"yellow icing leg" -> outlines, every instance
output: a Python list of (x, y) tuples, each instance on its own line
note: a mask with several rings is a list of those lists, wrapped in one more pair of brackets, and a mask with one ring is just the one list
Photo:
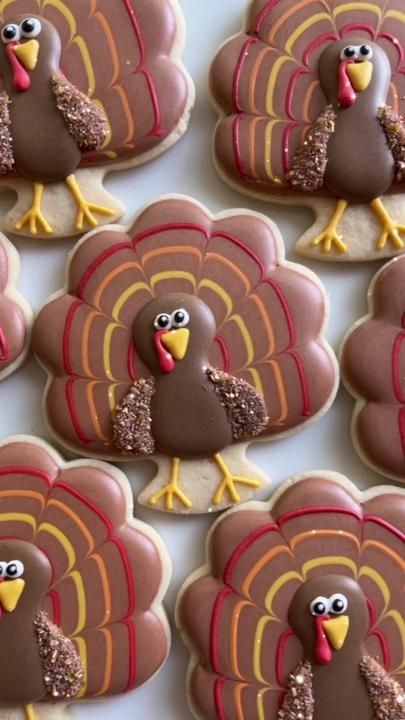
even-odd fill
[(34, 193), (33, 204), (30, 210), (25, 213), (20, 220), (16, 223), (15, 228), (20, 231), (29, 222), (30, 232), (32, 235), (36, 235), (38, 231), (37, 224), (48, 234), (52, 234), (53, 230), (42, 213), (41, 210), (41, 202), (44, 189), (44, 185), (40, 183), (34, 183)]
[(180, 458), (173, 458), (172, 463), (171, 478), (169, 483), (149, 499), (150, 504), (155, 506), (162, 497), (166, 497), (166, 502), (165, 506), (167, 510), (173, 510), (174, 504), (174, 497), (176, 497), (183, 505), (189, 509), (192, 507), (192, 503), (178, 487), (178, 481), (180, 465)]
[(240, 502), (240, 496), (235, 487), (235, 483), (257, 488), (261, 486), (261, 481), (241, 476), (233, 476), (220, 454), (216, 454), (214, 458), (223, 476), (223, 480), (218, 488), (213, 500), (214, 504), (218, 505), (221, 501), (226, 491), (229, 493), (230, 497), (233, 502)]
[(380, 198), (377, 198), (371, 204), (371, 206), (383, 225), (383, 231), (380, 236), (377, 243), (377, 250), (383, 250), (389, 239), (395, 248), (398, 249), (404, 248), (404, 244), (400, 236), (400, 233), (405, 233), (405, 226), (398, 223), (393, 220), (385, 208)]
[(26, 720), (36, 720), (36, 714), (34, 710), (34, 706), (31, 704), (26, 706), (25, 705), (24, 711), (25, 709)]
[(347, 247), (343, 240), (342, 236), (338, 234), (337, 229), (340, 221), (348, 205), (347, 200), (339, 200), (334, 213), (325, 231), (313, 239), (311, 244), (314, 246), (322, 245), (322, 249), (324, 253), (329, 253), (334, 245), (339, 252), (343, 254), (343, 253), (347, 252)]
[(66, 182), (77, 204), (79, 209), (76, 221), (76, 227), (79, 231), (83, 229), (84, 221), (85, 218), (91, 226), (96, 227), (100, 224), (99, 223), (93, 214), (93, 212), (108, 216), (114, 216), (114, 210), (85, 200), (81, 192), (75, 177), (74, 175), (71, 175), (66, 178)]

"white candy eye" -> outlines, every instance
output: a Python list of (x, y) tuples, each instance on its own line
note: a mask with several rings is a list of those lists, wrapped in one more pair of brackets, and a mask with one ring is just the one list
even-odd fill
[(337, 614), (342, 614), (347, 611), (348, 607), (348, 601), (346, 597), (342, 594), (336, 593), (329, 598), (330, 612)]
[(181, 308), (173, 312), (171, 316), (172, 326), (176, 328), (181, 328), (187, 326), (189, 322), (190, 318), (189, 314), (186, 310)]
[(156, 330), (170, 330), (172, 327), (172, 318), (169, 314), (165, 313), (158, 314), (154, 321), (154, 326)]
[(1, 31), (1, 37), (4, 44), (7, 44), (13, 42), (18, 42), (21, 37), (21, 31), (19, 26), (14, 24), (10, 24), (3, 27)]
[(37, 18), (26, 18), (20, 25), (21, 33), (24, 38), (34, 38), (38, 36), (42, 30), (42, 26), (40, 22)]
[(359, 54), (359, 48), (355, 46), (346, 46), (342, 51), (340, 55), (340, 59), (343, 60), (354, 60), (358, 58)]
[(370, 60), (373, 56), (373, 52), (372, 48), (368, 45), (362, 45), (359, 49), (359, 59), (362, 60)]
[(18, 560), (14, 560), (6, 564), (5, 576), (11, 579), (15, 579), (21, 577), (24, 572), (24, 566), (22, 562)]
[(6, 562), (0, 562), (0, 578), (2, 578), (6, 577), (6, 568), (8, 563)]
[(330, 602), (328, 598), (321, 596), (319, 596), (313, 600), (310, 605), (310, 611), (312, 615), (320, 617), (328, 614), (330, 610)]

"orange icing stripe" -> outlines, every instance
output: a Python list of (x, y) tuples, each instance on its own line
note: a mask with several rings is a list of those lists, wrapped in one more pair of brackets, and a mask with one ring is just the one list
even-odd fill
[(386, 546), (376, 541), (370, 540), (363, 543), (363, 552), (368, 546), (377, 548), (390, 557), (394, 562), (394, 563), (398, 565), (402, 571), (405, 570), (405, 561), (394, 551)]
[(101, 25), (106, 36), (106, 39), (110, 50), (112, 63), (113, 63), (113, 75), (110, 81), (110, 85), (113, 85), (119, 77), (120, 70), (120, 66), (119, 57), (115, 41), (109, 25), (103, 13), (97, 11), (94, 16), (97, 18)]
[(244, 607), (251, 606), (251, 603), (245, 600), (241, 600), (236, 606), (233, 612), (231, 624), (231, 640), (230, 644), (231, 656), (231, 664), (233, 673), (240, 679), (242, 680), (244, 679), (240, 672), (238, 664), (238, 629), (239, 625), (240, 615)]
[(256, 165), (256, 130), (257, 124), (263, 120), (264, 118), (258, 117), (250, 124), (249, 129), (249, 163), (253, 177), (259, 181), (259, 176), (257, 172)]
[(265, 47), (260, 51), (252, 69), (249, 85), (249, 111), (255, 114), (258, 114), (258, 110), (255, 101), (255, 95), (257, 79), (260, 69), (262, 63), (266, 55), (270, 53), (275, 52), (273, 48)]
[(82, 362), (85, 376), (88, 377), (95, 378), (95, 376), (90, 369), (88, 348), (89, 344), (89, 336), (91, 327), (93, 320), (100, 314), (96, 311), (92, 311), (87, 317), (83, 328), (82, 341)]
[(94, 381), (87, 384), (86, 392), (89, 410), (91, 419), (93, 426), (98, 438), (108, 443), (111, 440), (102, 431), (94, 398), (94, 390), (97, 385), (104, 384), (99, 381)]
[(133, 261), (128, 261), (111, 271), (102, 281), (96, 290), (94, 296), (93, 300), (93, 304), (100, 310), (101, 298), (105, 290), (112, 281), (119, 275), (129, 269), (133, 268), (141, 271), (141, 268), (139, 264)]
[(306, 123), (311, 124), (312, 120), (309, 117), (309, 108), (312, 97), (315, 90), (319, 85), (319, 80), (314, 80), (310, 85), (306, 92), (304, 99), (303, 106), (303, 118)]
[(299, 2), (294, 2), (292, 6), (277, 20), (271, 28), (268, 39), (271, 44), (274, 44), (274, 40), (275, 36), (279, 30), (288, 20), (288, 19), (302, 8), (315, 2), (313, 0), (302, 0)]
[(75, 524), (80, 530), (85, 538), (88, 544), (88, 552), (91, 553), (94, 548), (94, 539), (93, 537), (79, 516), (70, 508), (64, 503), (60, 501), (55, 499), (51, 499), (48, 504), (49, 507), (53, 506), (58, 508), (72, 519)]
[(232, 262), (228, 259), (216, 253), (210, 252), (209, 255), (209, 259), (212, 259), (227, 266), (238, 276), (245, 288), (247, 294), (251, 287), (250, 283), (245, 275), (239, 268), (236, 264)]
[(292, 558), (293, 556), (290, 550), (285, 546), (278, 546), (268, 551), (254, 566), (247, 576), (244, 582), (242, 587), (243, 593), (249, 597), (251, 597), (250, 593), (250, 589), (252, 584), (257, 576), (264, 567), (266, 565), (275, 557), (280, 554), (284, 553), (288, 555)]
[(279, 396), (280, 403), (281, 407), (281, 412), (279, 418), (269, 424), (274, 425), (282, 424), (288, 416), (288, 402), (284, 384), (281, 372), (277, 361), (271, 359), (270, 364), (273, 370)]
[(142, 267), (144, 267), (149, 260), (163, 255), (178, 254), (191, 254), (197, 256), (202, 263), (203, 256), (200, 250), (191, 246), (185, 246), (181, 245), (179, 246), (175, 246), (153, 250), (145, 254), (142, 258)]
[(314, 537), (334, 537), (345, 538), (353, 542), (356, 546), (359, 552), (361, 551), (361, 547), (358, 538), (352, 534), (347, 532), (336, 530), (320, 530), (316, 529), (316, 530), (301, 533), (296, 536), (292, 539), (290, 544), (292, 550), (295, 550), (296, 546), (302, 542), (308, 539), (314, 539)]
[(110, 631), (106, 628), (102, 628), (99, 632), (104, 636), (105, 642), (105, 670), (103, 684), (101, 688), (94, 696), (100, 696), (105, 694), (108, 690), (110, 686), (111, 681), (112, 669), (113, 647), (112, 639)]
[(125, 117), (127, 122), (128, 130), (128, 134), (124, 141), (123, 141), (122, 145), (126, 145), (133, 139), (135, 132), (135, 127), (133, 114), (130, 107), (126, 93), (120, 85), (116, 85), (112, 88), (118, 93), (122, 104)]
[(97, 564), (100, 575), (103, 591), (105, 607), (105, 611), (103, 619), (99, 627), (100, 628), (111, 620), (111, 615), (112, 599), (111, 592), (107, 570), (103, 558), (99, 554), (95, 554), (91, 557)]
[(37, 500), (40, 504), (42, 510), (46, 505), (44, 497), (40, 493), (32, 491), (14, 490), (12, 491), (6, 490), (0, 492), (0, 497), (20, 497), (29, 498)]
[(242, 693), (245, 688), (250, 686), (246, 684), (238, 683), (235, 688), (234, 695), (235, 707), (237, 714), (237, 720), (246, 720), (242, 707)]
[(275, 339), (274, 332), (269, 315), (263, 302), (255, 293), (250, 298), (257, 306), (259, 310), (264, 324), (266, 328), (266, 332), (268, 337), (269, 343), (269, 347), (267, 357), (269, 357), (273, 355), (275, 351)]

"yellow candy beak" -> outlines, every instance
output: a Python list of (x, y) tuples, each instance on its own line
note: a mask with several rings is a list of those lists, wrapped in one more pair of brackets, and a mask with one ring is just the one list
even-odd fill
[(13, 47), (13, 52), (17, 58), (22, 64), (26, 70), (33, 71), (36, 67), (38, 61), (39, 53), (39, 42), (35, 38), (25, 43)]
[(329, 641), (334, 650), (341, 650), (345, 642), (348, 633), (350, 622), (348, 616), (343, 615), (339, 617), (330, 620), (326, 620), (321, 624)]
[(167, 349), (174, 359), (178, 361), (183, 359), (186, 354), (189, 342), (190, 333), (188, 329), (184, 328), (180, 328), (169, 332), (162, 335), (161, 338), (162, 345)]
[(7, 612), (13, 612), (16, 608), (20, 599), (25, 586), (25, 582), (21, 577), (14, 580), (5, 581), (0, 584), (0, 603), (3, 609)]
[(366, 61), (358, 63), (350, 63), (347, 67), (347, 73), (353, 87), (356, 92), (361, 92), (367, 89), (371, 81), (373, 73), (373, 64), (369, 61)]

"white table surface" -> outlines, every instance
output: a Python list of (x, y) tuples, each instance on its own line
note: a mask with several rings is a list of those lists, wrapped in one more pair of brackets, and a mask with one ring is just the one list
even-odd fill
[[(125, 220), (129, 221), (139, 207), (161, 195), (172, 192), (188, 194), (202, 202), (215, 213), (225, 209), (246, 207), (269, 214), (279, 225), (285, 239), (287, 259), (301, 262), (293, 250), (296, 239), (310, 224), (310, 212), (256, 202), (227, 188), (216, 175), (211, 159), (211, 146), (216, 117), (210, 105), (207, 89), (207, 75), (210, 61), (219, 45), (240, 29), (246, 0), (180, 0), (187, 23), (187, 40), (184, 61), (196, 84), (197, 100), (187, 135), (166, 154), (147, 166), (130, 171), (110, 175), (107, 184), (129, 209)], [(319, 423), (285, 440), (253, 446), (250, 452), (252, 459), (270, 475), (274, 487), (291, 474), (312, 469), (328, 469), (342, 472), (363, 488), (371, 484), (382, 484), (384, 480), (361, 463), (352, 447), (349, 428), (353, 401), (342, 388), (334, 405)], [(187, 705), (185, 683), (188, 655), (174, 628), (172, 650), (166, 665), (154, 680), (130, 695), (102, 703), (83, 703), (74, 706), (74, 715), (81, 720), (110, 720), (113, 716), (123, 720), (188, 720), (192, 717)], [(366, 310), (366, 294), (370, 279), (381, 264), (346, 265), (304, 261), (324, 282), (331, 299), (331, 318), (326, 336), (336, 351), (346, 331)], [(184, 518), (157, 513), (137, 506), (136, 515), (151, 524), (160, 532), (172, 557), (173, 575), (166, 604), (172, 628), (175, 598), (184, 579), (203, 562), (205, 536), (213, 517)], [(41, 411), (41, 399), (44, 386), (44, 374), (32, 358), (24, 367), (1, 384), (0, 437), (21, 433), (36, 434), (50, 440)], [(16, 244), (21, 253), (22, 269), (20, 288), (36, 312), (48, 296), (63, 285), (65, 257), (73, 245), (72, 241), (36, 241), (17, 239)], [(153, 471), (151, 464), (146, 462), (123, 467), (137, 493)], [(0, 197), (1, 209), (7, 209), (13, 200), (10, 194)], [(271, 489), (261, 492), (261, 497), (268, 497)]]

